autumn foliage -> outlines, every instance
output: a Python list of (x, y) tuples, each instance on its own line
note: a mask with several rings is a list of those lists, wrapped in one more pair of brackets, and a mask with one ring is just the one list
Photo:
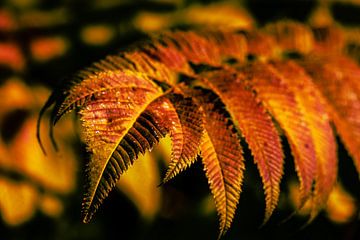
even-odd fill
[(0, 239), (108, 239), (118, 236), (125, 239), (215, 239), (218, 234), (225, 239), (359, 239), (359, 117), (360, 7), (358, 0), (317, 0), (299, 1), (277, 0), (138, 0), (95, 0), (79, 1), (3, 0), (0, 4)]
[[(196, 160), (201, 159), (220, 220), (220, 236), (230, 228), (240, 196), (245, 168), (242, 141), (246, 142), (256, 164), (262, 180), (266, 204), (264, 222), (268, 220), (278, 204), (284, 161), (281, 136), (287, 137), (294, 160), (295, 168), (300, 184), (297, 208), (301, 209), (307, 201), (311, 201), (311, 221), (325, 205), (336, 182), (338, 168), (335, 135), (338, 134), (353, 159), (356, 169), (360, 173), (360, 104), (359, 65), (343, 51), (348, 43), (347, 35), (338, 27), (313, 28), (294, 21), (281, 21), (269, 24), (259, 29), (246, 29), (239, 31), (219, 29), (200, 29), (167, 31), (152, 35), (149, 40), (134, 45), (95, 63), (81, 71), (53, 92), (40, 114), (38, 126), (46, 110), (53, 105), (50, 120), (51, 126), (66, 114), (74, 110), (78, 111), (82, 125), (82, 138), (91, 157), (87, 167), (87, 182), (83, 205), (83, 221), (89, 221), (122, 175), (140, 156), (153, 149), (160, 139), (169, 134), (171, 141), (172, 155), (163, 183), (168, 181), (192, 165)], [(343, 37), (340, 42), (333, 32), (339, 33)]]

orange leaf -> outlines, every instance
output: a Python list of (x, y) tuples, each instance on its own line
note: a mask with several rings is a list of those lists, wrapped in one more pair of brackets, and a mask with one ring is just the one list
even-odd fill
[(233, 32), (219, 31), (212, 31), (206, 30), (199, 33), (202, 35), (208, 40), (210, 44), (217, 48), (223, 60), (227, 60), (229, 58), (234, 58), (241, 62), (245, 62), (247, 51), (247, 44), (246, 39), (243, 34), (234, 34)]
[(293, 62), (288, 61), (286, 62), (276, 62), (272, 64), (284, 78), (283, 79), (287, 84), (291, 92), (293, 92), (309, 128), (314, 144), (317, 161), (317, 166), (315, 182), (314, 198), (312, 204), (311, 220), (316, 216), (319, 211), (324, 207), (336, 181), (337, 173), (337, 158), (335, 137), (329, 122), (330, 120), (327, 111), (324, 98), (311, 79), (300, 66)]
[(322, 93), (327, 101), (328, 110), (338, 132), (347, 149), (353, 158), (357, 170), (360, 174), (360, 103), (360, 98), (354, 87), (353, 82), (348, 80), (349, 76), (346, 71), (334, 66), (327, 58), (322, 58), (313, 56), (310, 58), (306, 58), (301, 64), (312, 78), (317, 87)]
[[(203, 121), (202, 114), (199, 108), (196, 103), (195, 104), (191, 98), (185, 98), (178, 94), (170, 94), (169, 97), (176, 110), (180, 120), (182, 130), (183, 138), (180, 157), (173, 155), (164, 179), (163, 182), (166, 182), (184, 170), (191, 165), (195, 161), (197, 156), (199, 152), (199, 147), (200, 143), (203, 133)], [(176, 147), (177, 142), (173, 141), (173, 148), (177, 148)], [(177, 134), (176, 132), (173, 134)]]
[(189, 61), (195, 64), (203, 64), (205, 63), (214, 66), (220, 65), (220, 61), (221, 59), (220, 54), (217, 47), (215, 47), (208, 41), (203, 37), (191, 31), (185, 32), (179, 31), (175, 31), (177, 32), (172, 32), (164, 37), (163, 41), (170, 46), (177, 48), (185, 57)]
[(241, 185), (243, 178), (243, 172), (245, 168), (240, 141), (230, 120), (215, 106), (218, 100), (214, 99), (214, 94), (208, 94), (203, 91), (192, 91), (193, 95), (204, 111), (205, 120), (204, 123), (205, 133), (200, 147), (202, 160), (210, 188), (215, 200), (216, 209), (220, 217), (220, 237), (230, 228), (241, 193)]
[[(139, 152), (144, 153), (156, 143), (156, 137), (139, 123), (137, 121), (138, 118), (152, 102), (162, 94), (161, 90), (154, 84), (138, 75), (121, 72), (104, 72), (93, 78), (91, 82), (85, 80), (79, 85), (73, 88), (74, 96), (70, 102), (78, 102), (85, 98), (89, 98), (80, 112), (83, 127), (84, 139), (88, 149), (92, 154), (88, 167), (89, 183), (83, 204), (84, 222), (89, 221), (96, 210), (108, 193), (114, 186), (120, 175), (123, 172), (131, 165)], [(88, 85), (82, 85), (87, 82)]]
[(244, 76), (240, 74), (238, 75), (230, 71), (219, 71), (217, 72), (210, 72), (205, 75), (207, 77), (203, 81), (218, 95), (225, 105), (237, 126), (247, 142), (257, 165), (262, 179), (266, 196), (266, 206), (264, 222), (268, 220), (276, 206), (278, 201), (280, 190), (280, 182), (283, 171), (283, 156), (279, 136), (270, 118), (266, 113), (262, 105), (256, 101), (255, 97), (251, 91), (244, 85)]
[(263, 103), (266, 108), (278, 122), (281, 128), (283, 129), (288, 140), (293, 154), (296, 168), (300, 182), (300, 208), (306, 199), (310, 197), (312, 185), (315, 176), (316, 166), (316, 156), (311, 134), (305, 119), (293, 94), (281, 76), (272, 68), (267, 65), (258, 62), (256, 65), (247, 65), (240, 71), (248, 76), (247, 84), (255, 91), (257, 96)]
[(281, 21), (273, 23), (267, 24), (264, 29), (265, 32), (269, 34), (275, 38), (276, 42), (283, 52), (297, 52), (303, 54), (308, 54), (313, 48), (314, 42), (313, 35), (311, 31), (307, 26), (297, 22), (288, 20), (286, 21)]

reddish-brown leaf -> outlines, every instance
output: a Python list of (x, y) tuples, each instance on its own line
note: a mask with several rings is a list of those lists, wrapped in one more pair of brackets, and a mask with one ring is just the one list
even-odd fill
[(208, 41), (203, 37), (196, 33), (191, 31), (185, 32), (177, 31), (179, 32), (173, 32), (169, 34), (162, 39), (167, 45), (172, 46), (178, 49), (185, 57), (189, 61), (196, 64), (207, 64), (217, 66), (221, 64), (221, 59), (219, 49), (215, 47)]
[(306, 70), (309, 73), (317, 87), (322, 93), (326, 99), (328, 104), (328, 110), (338, 132), (347, 149), (353, 158), (356, 168), (360, 174), (360, 98), (354, 87), (353, 82), (347, 78), (356, 78), (356, 75), (352, 76), (346, 73), (347, 70), (344, 70), (339, 67), (335, 67), (327, 58), (317, 56), (313, 56), (306, 59), (300, 63)]
[(233, 124), (226, 116), (216, 105), (219, 100), (216, 95), (200, 90), (190, 90), (190, 92), (203, 109), (204, 115), (204, 136), (200, 146), (202, 160), (210, 188), (215, 200), (216, 208), (220, 218), (220, 237), (230, 228), (241, 193), (241, 184), (243, 179), (244, 163), (240, 142)]
[(283, 79), (287, 84), (289, 88), (294, 94), (306, 121), (309, 127), (314, 144), (317, 162), (317, 168), (315, 181), (314, 198), (312, 204), (311, 220), (315, 217), (320, 210), (325, 207), (328, 198), (336, 182), (337, 172), (337, 162), (336, 143), (334, 134), (330, 125), (330, 119), (326, 107), (324, 98), (311, 79), (300, 66), (293, 62), (290, 61), (276, 62), (272, 64), (284, 78)]
[[(151, 81), (143, 79), (141, 75), (137, 75), (121, 72), (106, 72), (96, 76), (90, 84), (77, 86), (73, 90), (80, 94), (79, 98), (86, 99), (82, 96), (90, 96), (85, 105), (80, 112), (83, 129), (83, 139), (87, 145), (87, 149), (91, 152), (91, 160), (88, 165), (89, 182), (83, 205), (84, 219), (85, 222), (89, 221), (96, 210), (108, 193), (114, 186), (120, 174), (130, 166), (139, 151), (143, 153), (155, 143), (150, 141), (148, 136), (144, 136), (147, 132), (136, 121), (141, 114), (148, 106), (151, 102), (161, 95), (162, 91), (154, 84)], [(129, 139), (123, 139), (127, 135)]]
[(230, 71), (216, 71), (206, 73), (203, 80), (207, 86), (217, 94), (228, 110), (233, 120), (249, 145), (260, 173), (263, 183), (266, 196), (266, 206), (264, 222), (268, 220), (276, 206), (277, 205), (280, 191), (280, 182), (283, 171), (283, 156), (279, 136), (270, 118), (266, 113), (261, 103), (256, 100), (254, 94), (244, 85), (244, 76)]
[(314, 43), (314, 39), (311, 30), (307, 26), (300, 23), (293, 21), (287, 20), (268, 24), (265, 26), (264, 31), (274, 37), (277, 44), (281, 49), (282, 52), (297, 52), (303, 54), (307, 54), (312, 51)]
[(240, 62), (244, 62), (246, 58), (247, 50), (247, 44), (246, 39), (243, 34), (235, 34), (232, 32), (208, 31), (204, 31), (199, 33), (206, 38), (212, 46), (218, 48), (219, 53), (223, 60), (223, 61), (229, 59), (234, 58)]
[[(181, 125), (181, 130), (183, 138), (180, 157), (178, 157), (178, 154), (172, 156), (172, 159), (170, 163), (163, 182), (167, 182), (181, 172), (191, 165), (196, 159), (199, 153), (199, 147), (203, 133), (203, 120), (202, 113), (198, 105), (190, 98), (185, 98), (179, 94), (169, 94), (168, 96), (170, 100), (174, 106), (179, 117)], [(173, 148), (177, 148), (177, 144), (180, 144), (180, 141), (173, 139)], [(173, 135), (178, 135), (179, 130), (174, 125), (173, 131), (174, 131)]]
[(173, 43), (166, 37), (166, 33), (165, 36), (161, 35), (153, 39), (153, 44), (147, 44), (144, 46), (142, 46), (143, 51), (145, 51), (148, 55), (157, 60), (165, 65), (169, 68), (177, 72), (185, 74), (192, 75), (193, 72), (185, 56), (181, 53), (179, 49), (177, 49), (176, 45)]
[(136, 73), (129, 71), (123, 71), (123, 72), (111, 70), (105, 71), (101, 71), (99, 70), (95, 73), (91, 74), (89, 73), (85, 79), (81, 80), (81, 82), (77, 84), (75, 83), (65, 94), (63, 101), (58, 102), (54, 109), (55, 112), (54, 123), (63, 115), (71, 111), (76, 108), (80, 108), (90, 101), (94, 98), (95, 99), (99, 96), (101, 96), (110, 91), (112, 92), (116, 91), (116, 89), (125, 87), (128, 88), (136, 88), (138, 84), (141, 87), (140, 81), (147, 82), (148, 86), (156, 87), (151, 81), (145, 74), (140, 73)]
[[(167, 97), (163, 96), (152, 103), (147, 110), (149, 111), (149, 117), (153, 117), (156, 123), (159, 128), (165, 128), (165, 131), (170, 134), (172, 145), (171, 154), (171, 158), (170, 162), (175, 163), (181, 161), (181, 159), (185, 145), (190, 144), (184, 141), (188, 139), (184, 139), (185, 135), (184, 132), (186, 129), (183, 130), (182, 122), (181, 122), (176, 109), (169, 99)], [(185, 148), (189, 148), (188, 146)]]
[(265, 107), (278, 122), (281, 128), (283, 129), (288, 140), (293, 154), (296, 168), (300, 182), (300, 207), (304, 204), (305, 200), (310, 197), (312, 186), (314, 180), (316, 168), (316, 158), (315, 151), (311, 134), (305, 119), (293, 94), (285, 82), (279, 74), (266, 64), (258, 63), (255, 65), (248, 65), (239, 70), (247, 76), (247, 84), (256, 92), (256, 96), (263, 102)]
[(275, 39), (269, 35), (263, 32), (257, 31), (248, 31), (243, 33), (246, 39), (247, 45), (247, 52), (248, 56), (254, 57), (259, 59), (260, 60), (266, 60), (273, 57), (277, 55), (279, 50), (274, 46), (277, 46), (276, 43)]

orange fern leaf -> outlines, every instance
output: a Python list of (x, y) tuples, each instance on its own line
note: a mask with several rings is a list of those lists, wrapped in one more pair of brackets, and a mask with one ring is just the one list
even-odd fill
[[(203, 122), (202, 113), (198, 105), (190, 98), (185, 98), (178, 94), (174, 94), (169, 96), (169, 97), (175, 108), (178, 114), (180, 121), (182, 129), (183, 139), (183, 144), (181, 153), (180, 157), (173, 156), (173, 158), (170, 163), (163, 182), (165, 183), (178, 174), (194, 163), (199, 153), (199, 147), (203, 133)], [(172, 144), (176, 144), (174, 140)]]
[(239, 75), (229, 72), (220, 71), (218, 72), (210, 72), (205, 75), (206, 79), (202, 80), (217, 94), (224, 103), (230, 114), (236, 123), (241, 133), (245, 138), (254, 157), (255, 162), (257, 163), (264, 186), (266, 197), (266, 206), (264, 222), (266, 222), (270, 217), (277, 204), (280, 191), (280, 182), (282, 174), (283, 164), (283, 156), (279, 137), (271, 120), (260, 103), (256, 101), (255, 96), (246, 87), (244, 83), (244, 75)]
[[(88, 222), (96, 211), (98, 207), (119, 178), (138, 157), (140, 153), (144, 154), (146, 150), (151, 150), (156, 143), (169, 132), (172, 132), (172, 128), (181, 127), (176, 113), (169, 100), (163, 97), (159, 97), (150, 103), (133, 124), (131, 129), (124, 136), (112, 154), (107, 163), (95, 192), (93, 196), (86, 196), (84, 200), (83, 212), (84, 216), (84, 221)], [(178, 135), (172, 135), (172, 139), (174, 143), (180, 142)], [(92, 188), (91, 183), (87, 186), (89, 195)], [(92, 179), (93, 174), (90, 167), (89, 172), (89, 178)], [(179, 152), (177, 148), (173, 148), (173, 154)]]
[(142, 46), (142, 50), (154, 59), (156, 59), (171, 69), (177, 72), (185, 74), (192, 75), (193, 71), (184, 55), (174, 45), (171, 41), (161, 35), (158, 37), (163, 40), (160, 40), (155, 38), (152, 40), (153, 44)]
[(248, 65), (241, 69), (248, 77), (247, 84), (256, 91), (257, 97), (264, 103), (265, 107), (279, 123), (289, 141), (289, 143), (293, 153), (297, 172), (300, 180), (300, 207), (304, 204), (306, 199), (310, 197), (312, 185), (315, 176), (316, 162), (316, 157), (313, 143), (311, 135), (305, 119), (293, 94), (289, 89), (287, 85), (279, 74), (267, 65), (260, 63), (253, 65)]
[[(138, 152), (144, 153), (146, 149), (150, 149), (155, 142), (150, 142), (144, 134), (148, 134), (136, 120), (152, 101), (161, 95), (162, 91), (155, 85), (148, 80), (137, 75), (121, 72), (105, 72), (97, 76), (85, 87), (81, 84), (75, 87), (80, 96), (73, 98), (79, 101), (86, 98), (83, 96), (91, 96), (91, 101), (87, 102), (85, 108), (80, 111), (84, 134), (83, 138), (92, 154), (88, 167), (89, 183), (83, 205), (84, 217), (84, 222), (88, 221), (111, 189), (115, 186), (120, 174), (128, 168), (136, 157)], [(88, 82), (86, 80), (81, 83)]]
[(149, 111), (149, 118), (154, 117), (156, 124), (155, 128), (160, 128), (164, 127), (166, 132), (170, 134), (172, 144), (171, 155), (171, 162), (176, 162), (180, 161), (181, 155), (182, 157), (183, 148), (186, 143), (184, 141), (184, 134), (183, 130), (182, 123), (174, 106), (169, 99), (165, 96), (163, 96), (154, 101), (148, 108), (147, 111)]
[(241, 62), (244, 62), (246, 57), (247, 51), (247, 44), (245, 36), (241, 34), (235, 34), (231, 32), (221, 31), (205, 31), (199, 33), (206, 38), (210, 45), (216, 47), (224, 63), (229, 58), (233, 58)]
[(276, 45), (275, 39), (270, 36), (271, 35), (264, 33), (266, 32), (254, 31), (245, 31), (243, 33), (246, 39), (247, 45), (247, 50), (248, 56), (256, 57), (260, 60), (265, 60), (273, 57), (277, 55), (278, 55), (278, 49), (275, 47)]
[(297, 52), (301, 54), (307, 54), (312, 51), (314, 43), (314, 38), (310, 28), (305, 25), (301, 24), (297, 22), (286, 20), (288, 21), (281, 21), (269, 24), (265, 26), (264, 31), (274, 37), (277, 44), (285, 52)]
[(320, 210), (325, 206), (328, 198), (336, 182), (337, 170), (337, 164), (336, 143), (334, 134), (330, 125), (330, 118), (327, 112), (324, 98), (310, 78), (303, 69), (294, 62), (286, 61), (288, 62), (276, 62), (272, 64), (283, 77), (289, 88), (294, 94), (309, 127), (314, 144), (317, 162), (317, 167), (315, 181), (314, 199), (312, 205), (311, 221), (315, 217)]
[(206, 63), (210, 65), (216, 66), (221, 64), (220, 60), (221, 60), (220, 54), (217, 47), (215, 47), (208, 41), (203, 37), (193, 32), (189, 31), (190, 32), (174, 32), (165, 37), (164, 41), (169, 45), (174, 47), (178, 49), (185, 57), (189, 61), (196, 64), (201, 64)]
[(221, 113), (220, 109), (215, 107), (219, 100), (213, 94), (207, 93), (203, 90), (192, 90), (192, 94), (204, 111), (204, 127), (205, 131), (203, 139), (200, 145), (201, 156), (205, 171), (210, 187), (212, 193), (214, 197), (216, 206), (220, 219), (220, 236), (224, 234), (230, 227), (232, 222), (239, 199), (241, 191), (241, 184), (243, 179), (244, 163), (240, 141), (232, 124), (225, 114)]
[(313, 56), (299, 63), (304, 67), (326, 99), (328, 104), (329, 112), (334, 123), (337, 131), (341, 137), (347, 149), (352, 156), (358, 172), (360, 173), (360, 115), (359, 117), (360, 109), (360, 98), (354, 89), (351, 81), (347, 81), (346, 76), (340, 68), (334, 68), (333, 64), (330, 64), (327, 59)]

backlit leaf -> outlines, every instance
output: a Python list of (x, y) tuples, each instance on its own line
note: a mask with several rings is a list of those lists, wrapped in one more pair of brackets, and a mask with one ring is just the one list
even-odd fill
[(203, 139), (200, 146), (201, 155), (204, 168), (212, 194), (215, 200), (216, 208), (220, 218), (220, 237), (229, 229), (231, 225), (240, 196), (243, 177), (243, 172), (245, 168), (240, 141), (232, 124), (229, 119), (216, 108), (216, 99), (211, 98), (211, 94), (207, 94), (202, 91), (197, 91), (195, 98), (201, 106), (204, 112), (205, 117), (204, 125), (205, 131)]
[(108, 72), (99, 75), (97, 78), (92, 79), (94, 83), (81, 91), (81, 85), (79, 90), (84, 94), (80, 97), (84, 100), (86, 96), (91, 96), (91, 101), (86, 102), (86, 107), (80, 111), (84, 134), (83, 138), (87, 145), (88, 149), (91, 153), (91, 160), (88, 165), (89, 184), (86, 191), (87, 193), (84, 198), (83, 207), (84, 221), (86, 222), (90, 220), (93, 214), (111, 189), (113, 188), (121, 173), (125, 171), (133, 162), (136, 159), (139, 152), (143, 154), (156, 143), (156, 138), (151, 136), (155, 135), (136, 121), (143, 111), (144, 112), (151, 102), (161, 95), (161, 90), (148, 80), (143, 79), (139, 76), (118, 72), (112, 73)]
[(264, 221), (268, 220), (276, 206), (278, 201), (280, 190), (280, 182), (283, 170), (283, 156), (279, 136), (270, 118), (266, 113), (261, 103), (256, 100), (252, 92), (246, 87), (243, 75), (222, 71), (210, 72), (206, 73), (206, 79), (202, 80), (216, 93), (217, 93), (225, 105), (234, 121), (247, 142), (254, 157), (254, 160), (257, 165), (263, 182), (266, 198), (266, 208)]
[[(176, 94), (169, 96), (175, 108), (179, 117), (182, 129), (183, 138), (181, 150), (181, 154), (179, 158), (175, 155), (173, 155), (164, 179), (163, 182), (166, 182), (184, 170), (192, 164), (196, 159), (199, 153), (199, 147), (203, 133), (203, 122), (202, 113), (196, 103), (190, 98), (184, 98), (183, 96)], [(177, 143), (173, 141), (173, 149)]]
[(266, 108), (278, 122), (280, 126), (284, 131), (290, 145), (294, 158), (296, 170), (298, 174), (300, 182), (300, 208), (306, 199), (310, 197), (312, 185), (315, 177), (316, 165), (316, 157), (312, 137), (306, 121), (293, 94), (285, 82), (279, 74), (270, 67), (261, 63), (254, 65), (247, 65), (241, 70), (248, 78), (247, 83), (255, 91), (257, 96), (264, 104)]
[(328, 104), (328, 110), (336, 128), (336, 129), (350, 154), (351, 154), (358, 172), (360, 173), (360, 115), (360, 100), (355, 88), (352, 84), (352, 82), (346, 79), (346, 75), (341, 68), (336, 68), (324, 58), (312, 56), (312, 58), (308, 58), (299, 63), (304, 67), (326, 99)]
[(289, 88), (294, 94), (301, 110), (309, 127), (314, 144), (317, 162), (317, 167), (315, 181), (314, 198), (312, 204), (312, 208), (311, 219), (313, 219), (321, 209), (325, 207), (328, 198), (336, 182), (337, 170), (337, 162), (336, 143), (334, 134), (330, 125), (330, 120), (323, 97), (310, 78), (301, 67), (292, 62), (288, 61), (289, 62), (276, 62), (272, 64), (284, 78), (283, 79), (287, 84)]
[(288, 21), (281, 21), (269, 24), (265, 26), (264, 31), (274, 37), (278, 46), (285, 52), (298, 52), (302, 54), (308, 54), (313, 49), (314, 41), (312, 33), (310, 29), (305, 25), (301, 24), (297, 22), (286, 20)]

